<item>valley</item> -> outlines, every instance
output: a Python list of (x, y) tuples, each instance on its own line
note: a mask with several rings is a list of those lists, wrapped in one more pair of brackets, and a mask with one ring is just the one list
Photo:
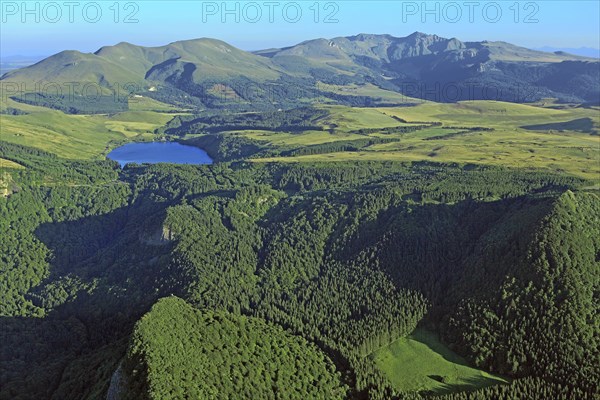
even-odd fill
[[(596, 399), (598, 394), (600, 243), (600, 108), (593, 98), (599, 90), (594, 61), (579, 56), (538, 52), (500, 42), (465, 42), (417, 33), (401, 38), (382, 34), (307, 41), (288, 48), (246, 52), (214, 39), (181, 41), (154, 48), (122, 43), (89, 54), (66, 50), (29, 67), (11, 71), (0, 79), (4, 89), (17, 82), (93, 82), (106, 96), (91, 104), (84, 97), (2, 96), (0, 103), (0, 399), (85, 399), (158, 400), (193, 398), (237, 399), (452, 400), (475, 399)], [(486, 85), (500, 74), (538, 88), (540, 96), (516, 103), (508, 96), (439, 101), (402, 90), (402, 80), (425, 85), (447, 69), (474, 72), (467, 77)], [(128, 80), (138, 89), (115, 102), (110, 90)], [(578, 79), (558, 86), (550, 76), (576, 70)], [(116, 370), (121, 378), (119, 390), (109, 389)], [(476, 74), (466, 59), (481, 66)], [(594, 82), (582, 90), (581, 81)]]

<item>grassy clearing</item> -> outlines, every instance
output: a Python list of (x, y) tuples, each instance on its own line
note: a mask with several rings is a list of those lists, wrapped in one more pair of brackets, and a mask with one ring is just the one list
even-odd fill
[(141, 96), (137, 95), (132, 97), (128, 99), (128, 106), (129, 110), (134, 111), (150, 111), (165, 112), (177, 110), (175, 106), (170, 105), (153, 99), (145, 96)]
[(104, 122), (104, 127), (110, 131), (119, 133), (128, 138), (139, 136), (144, 136), (147, 138), (151, 136), (155, 129), (166, 124), (169, 120), (173, 118), (173, 115), (149, 111), (127, 111), (111, 116), (99, 116), (96, 120), (100, 123)]
[(13, 161), (0, 158), (0, 171), (4, 171), (6, 169), (25, 169), (25, 167), (20, 164)]
[(408, 337), (400, 339), (383, 348), (378, 350), (370, 356), (397, 389), (404, 391), (428, 391), (439, 394), (469, 389), (473, 389), (508, 382), (502, 378), (471, 367), (459, 356), (450, 350), (439, 341), (436, 334), (422, 329), (418, 329)]
[(335, 106), (320, 106), (329, 112), (330, 116), (320, 122), (328, 128), (333, 128), (342, 131), (348, 131), (357, 130), (363, 128), (381, 128), (399, 126), (401, 123), (392, 117), (383, 112), (386, 109), (355, 107)]
[(297, 146), (319, 144), (343, 140), (351, 140), (364, 138), (364, 136), (341, 131), (331, 133), (328, 131), (305, 131), (300, 134), (296, 133), (277, 132), (273, 131), (255, 130), (249, 130), (247, 131), (237, 131), (236, 134), (260, 141), (262, 141), (275, 146)]

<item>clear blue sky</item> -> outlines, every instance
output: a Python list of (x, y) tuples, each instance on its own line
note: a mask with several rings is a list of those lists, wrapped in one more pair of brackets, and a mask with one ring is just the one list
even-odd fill
[[(227, 2), (226, 7), (231, 13), (224, 13), (223, 1), (118, 1), (112, 0), (91, 2), (83, 0), (71, 0), (79, 5), (65, 6), (67, 0), (28, 2), (0, 0), (0, 49), (2, 56), (17, 55), (49, 55), (65, 49), (73, 49), (91, 53), (103, 45), (109, 45), (124, 41), (142, 45), (155, 46), (178, 40), (205, 37), (219, 38), (245, 50), (287, 46), (312, 38), (344, 36), (360, 33), (387, 33), (397, 36), (404, 36), (415, 31), (437, 34), (446, 37), (456, 37), (464, 41), (501, 40), (528, 47), (585, 47), (600, 48), (600, 2), (596, 0), (584, 1), (473, 1), (469, 0), (449, 1), (428, 1), (423, 8), (423, 1), (282, 1), (267, 0)], [(133, 13), (129, 23), (124, 23), (125, 19)]]

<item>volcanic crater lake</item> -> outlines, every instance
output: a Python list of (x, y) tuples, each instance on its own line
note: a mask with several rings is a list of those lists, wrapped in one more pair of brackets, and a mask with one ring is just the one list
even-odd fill
[(123, 167), (127, 164), (132, 163), (149, 163), (153, 164), (158, 163), (191, 164), (212, 164), (214, 160), (203, 150), (193, 146), (185, 145), (175, 142), (148, 142), (144, 143), (129, 143), (112, 150), (106, 157), (117, 162)]

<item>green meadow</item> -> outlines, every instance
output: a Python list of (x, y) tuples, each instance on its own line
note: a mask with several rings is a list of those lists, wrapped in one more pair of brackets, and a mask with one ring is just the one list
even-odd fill
[[(360, 151), (331, 153), (286, 157), (265, 158), (259, 161), (309, 162), (367, 160), (426, 161), (505, 165), (521, 168), (538, 168), (573, 175), (592, 180), (600, 180), (600, 114), (598, 109), (577, 107), (557, 109), (527, 105), (496, 102), (474, 101), (452, 104), (424, 103), (413, 107), (358, 108), (331, 107), (329, 120), (323, 122), (327, 126), (337, 125), (328, 135), (331, 141), (352, 139), (358, 137), (350, 132), (363, 128), (381, 128), (393, 126), (409, 126), (419, 122), (442, 122), (442, 127), (433, 127), (409, 133), (385, 134), (375, 132), (367, 136), (398, 138), (396, 142), (373, 145)], [(319, 137), (308, 131), (306, 135), (293, 135), (278, 137), (277, 145), (308, 145), (326, 142), (324, 132)], [(263, 133), (262, 138), (250, 133), (249, 137), (268, 140), (269, 135)], [(478, 127), (493, 130), (470, 131), (466, 129)], [(407, 121), (403, 123), (393, 117)]]
[(376, 351), (370, 356), (374, 361), (379, 369), (387, 376), (396, 389), (407, 392), (422, 391), (439, 394), (484, 387), (507, 382), (505, 379), (471, 367), (459, 356), (442, 344), (434, 333), (423, 329), (417, 329), (410, 336), (394, 341), (389, 345)]
[[(315, 122), (323, 129), (292, 132), (249, 129), (228, 132), (228, 134), (253, 140), (273, 148), (291, 148), (374, 137), (394, 139), (394, 142), (374, 144), (359, 150), (295, 156), (258, 158), (252, 161), (276, 162), (371, 161), (431, 161), (445, 163), (503, 165), (527, 169), (534, 168), (569, 174), (600, 183), (600, 109), (544, 103), (530, 105), (488, 101), (470, 101), (451, 104), (427, 102), (412, 106), (398, 107), (351, 107), (335, 105), (317, 105), (328, 114)], [(129, 141), (144, 141), (156, 139), (155, 130), (168, 122), (174, 115), (175, 107), (144, 97), (137, 97), (130, 100), (130, 110), (114, 114), (70, 115), (59, 111), (19, 103), (9, 100), (2, 105), (2, 109), (11, 108), (25, 111), (24, 115), (0, 114), (0, 140), (40, 148), (66, 158), (83, 159), (101, 159), (113, 148)], [(441, 125), (406, 133), (392, 133), (380, 131), (359, 132), (362, 128), (371, 130), (419, 125), (425, 123), (441, 123)], [(375, 89), (365, 86), (355, 88), (357, 95), (364, 95)]]
[(55, 154), (61, 157), (73, 159), (101, 159), (113, 148), (130, 141), (138, 141), (151, 140), (155, 137), (154, 130), (162, 126), (172, 118), (174, 114), (162, 113), (171, 107), (150, 99), (135, 99), (133, 110), (112, 114), (76, 115), (66, 114), (61, 111), (18, 103), (11, 100), (4, 102), (4, 110), (8, 107), (22, 111), (27, 114), (17, 115), (0, 114), (0, 140), (21, 145), (39, 148)]

